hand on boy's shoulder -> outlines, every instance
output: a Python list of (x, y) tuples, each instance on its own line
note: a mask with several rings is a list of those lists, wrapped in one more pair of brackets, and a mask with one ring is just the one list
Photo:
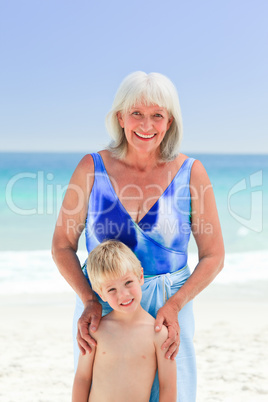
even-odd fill
[(164, 342), (168, 337), (168, 330), (166, 326), (164, 325), (163, 325), (160, 331), (156, 332), (155, 331), (155, 335), (156, 339), (164, 340), (162, 341)]
[[(100, 330), (100, 324), (97, 330), (98, 331), (92, 332), (90, 329), (90, 325), (89, 328), (89, 334), (97, 343), (98, 341)], [(92, 345), (91, 344), (91, 348), (94, 349), (97, 347)]]
[(90, 331), (90, 325), (89, 328), (89, 333), (91, 337), (95, 339), (98, 344), (98, 340), (102, 339), (103, 335), (112, 331), (114, 331), (114, 321), (115, 320), (111, 319), (111, 314), (106, 314), (108, 315), (103, 316), (99, 324), (98, 328), (94, 333)]
[(166, 326), (164, 324), (159, 332), (154, 332), (155, 336), (155, 343), (158, 348), (162, 348), (161, 347), (168, 337), (168, 330)]
[(116, 328), (114, 328), (113, 324), (113, 320), (109, 319), (108, 315), (103, 317), (102, 318), (99, 325), (97, 330), (94, 333), (90, 331), (90, 325), (89, 328), (89, 335), (97, 342), (97, 346), (92, 346), (93, 349), (96, 349), (98, 345), (98, 343), (103, 341), (103, 338), (105, 338), (105, 335), (110, 333), (111, 334), (113, 335), (115, 333), (116, 335)]

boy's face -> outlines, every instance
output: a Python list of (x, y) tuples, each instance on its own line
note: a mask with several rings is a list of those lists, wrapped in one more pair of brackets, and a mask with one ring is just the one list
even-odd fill
[(127, 274), (121, 277), (113, 279), (109, 279), (103, 282), (100, 294), (100, 297), (105, 301), (109, 303), (113, 310), (127, 313), (134, 312), (139, 305), (142, 297), (142, 293), (141, 286), (144, 282), (143, 273), (141, 268), (141, 274), (139, 278), (132, 272), (127, 272)]

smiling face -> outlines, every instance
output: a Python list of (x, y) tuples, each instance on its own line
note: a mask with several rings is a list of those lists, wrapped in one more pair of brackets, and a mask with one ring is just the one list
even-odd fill
[(141, 274), (139, 279), (133, 272), (129, 271), (124, 275), (120, 277), (112, 279), (108, 279), (103, 282), (101, 289), (99, 293), (101, 298), (105, 301), (109, 303), (113, 310), (116, 311), (126, 313), (131, 313), (135, 312), (140, 303), (142, 296), (141, 286), (144, 282), (142, 270), (141, 269)]
[(168, 111), (164, 108), (157, 105), (153, 105), (147, 106), (141, 103), (134, 106), (128, 111), (123, 114), (119, 112), (117, 115), (120, 126), (124, 129), (125, 135), (128, 143), (128, 147), (131, 147), (142, 153), (151, 152), (155, 152), (160, 149), (160, 145), (166, 133), (173, 121), (173, 117), (170, 117)]

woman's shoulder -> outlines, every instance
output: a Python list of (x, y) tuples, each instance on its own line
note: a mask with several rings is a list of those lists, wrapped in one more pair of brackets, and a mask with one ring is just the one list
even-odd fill
[(76, 167), (71, 178), (70, 183), (71, 184), (80, 186), (81, 188), (88, 187), (88, 184), (91, 189), (94, 179), (94, 162), (93, 158), (91, 154), (86, 154), (80, 161)]
[(180, 153), (174, 160), (174, 162), (176, 165), (178, 171), (182, 166), (186, 160), (188, 160), (192, 162), (190, 166), (191, 166), (191, 179), (190, 177), (191, 184), (196, 184), (200, 183), (202, 184), (206, 184), (210, 183), (210, 181), (208, 175), (204, 166), (201, 162), (200, 160), (196, 159), (185, 154)]
[[(75, 170), (78, 174), (81, 174), (94, 173), (94, 162), (93, 153), (91, 154), (85, 154), (79, 162)], [(101, 155), (103, 151), (101, 151), (97, 153)]]
[(105, 165), (105, 166), (109, 166), (111, 164), (113, 165), (118, 163), (119, 162), (120, 164), (120, 160), (117, 159), (109, 149), (105, 149), (98, 152), (102, 159)]
[(193, 157), (182, 153), (181, 153), (179, 154), (178, 154), (176, 158), (175, 157), (174, 162), (180, 165), (181, 165), (187, 160), (192, 161), (194, 163), (198, 160)]
[(85, 170), (87, 171), (93, 168), (94, 168), (94, 162), (93, 158), (91, 154), (87, 154), (83, 156), (83, 157), (78, 164), (76, 168), (78, 170), (85, 171)]
[(179, 171), (182, 166), (187, 159), (190, 159), (187, 155), (180, 153), (174, 160), (170, 162), (174, 166), (176, 171)]
[(190, 178), (191, 184), (201, 184), (205, 186), (206, 185), (210, 184), (210, 180), (205, 168), (201, 161), (197, 159), (195, 159), (192, 165), (191, 172), (191, 180)]

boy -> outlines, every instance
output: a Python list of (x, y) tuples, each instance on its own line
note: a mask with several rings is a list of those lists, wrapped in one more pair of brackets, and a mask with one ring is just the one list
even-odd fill
[(158, 367), (159, 385), (160, 389), (159, 402), (176, 402), (176, 361), (165, 358), (165, 353), (160, 347), (168, 336), (167, 329), (164, 325), (161, 331), (156, 333), (154, 329), (155, 319), (141, 307), (140, 303), (142, 296), (141, 286), (144, 282), (143, 273), (139, 260), (127, 246), (117, 241), (109, 240), (97, 246), (89, 255), (87, 268), (92, 287), (104, 301), (108, 302), (113, 311), (102, 318), (100, 325), (94, 336), (97, 342), (97, 347), (92, 349), (91, 354), (80, 355), (73, 387), (73, 402), (149, 402), (152, 384)]

